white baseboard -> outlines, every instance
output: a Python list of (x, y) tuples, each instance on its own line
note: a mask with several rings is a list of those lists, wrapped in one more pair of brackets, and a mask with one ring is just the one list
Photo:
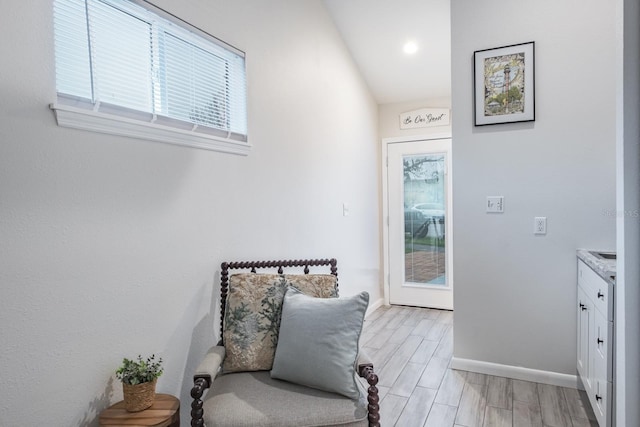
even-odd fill
[(534, 382), (564, 387), (571, 388), (579, 388), (579, 383), (577, 375), (571, 375), (507, 365), (493, 363), (469, 359), (466, 359), (453, 357), (451, 363), (451, 368), (454, 369), (486, 374), (503, 377)]
[(384, 304), (384, 300), (385, 299), (381, 298), (371, 303), (370, 303), (368, 308), (365, 314), (365, 319), (378, 308), (382, 306)]

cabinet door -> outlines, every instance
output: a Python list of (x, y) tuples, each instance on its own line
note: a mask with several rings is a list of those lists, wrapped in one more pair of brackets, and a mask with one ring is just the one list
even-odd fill
[(610, 401), (613, 370), (613, 364), (611, 340), (612, 336), (612, 322), (607, 321), (606, 317), (599, 311), (595, 309), (594, 314), (594, 323), (592, 343), (593, 349), (590, 360), (593, 373), (592, 385), (593, 389), (589, 396), (595, 413), (601, 427), (606, 427), (610, 426), (611, 408)]
[(603, 381), (597, 378), (593, 380), (593, 391), (589, 395), (589, 399), (592, 405), (593, 410), (600, 427), (611, 427), (612, 424), (610, 415), (609, 400), (611, 395), (612, 383), (607, 381)]
[(594, 363), (594, 375), (600, 378), (604, 381), (612, 381), (613, 377), (612, 336), (613, 338), (613, 323), (608, 321), (604, 315), (599, 310), (594, 310), (594, 336), (592, 344), (594, 345), (593, 357)]
[(601, 311), (606, 316), (609, 321), (613, 321), (613, 310), (614, 290), (613, 285), (607, 282), (582, 261), (578, 261), (578, 285), (583, 288), (587, 296), (593, 301), (595, 308)]
[(578, 290), (577, 321), (577, 368), (582, 380), (584, 386), (587, 392), (592, 391), (592, 373), (590, 349), (590, 338), (593, 334), (592, 330), (593, 320), (593, 307), (591, 301), (587, 298), (583, 289), (579, 285)]

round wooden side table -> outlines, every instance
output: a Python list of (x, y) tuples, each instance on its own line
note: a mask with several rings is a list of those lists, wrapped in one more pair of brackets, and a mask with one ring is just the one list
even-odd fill
[(99, 426), (139, 426), (162, 427), (180, 427), (180, 402), (176, 397), (166, 394), (156, 394), (153, 405), (149, 408), (139, 412), (128, 412), (125, 408), (124, 401), (119, 402), (106, 409), (100, 414), (99, 421)]

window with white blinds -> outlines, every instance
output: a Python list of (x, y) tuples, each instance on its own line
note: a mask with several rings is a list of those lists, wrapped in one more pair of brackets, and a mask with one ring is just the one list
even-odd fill
[(54, 19), (57, 103), (52, 105), (60, 125), (131, 136), (242, 154), (246, 154), (247, 137), (246, 78), (244, 53), (158, 9), (141, 0), (54, 0)]

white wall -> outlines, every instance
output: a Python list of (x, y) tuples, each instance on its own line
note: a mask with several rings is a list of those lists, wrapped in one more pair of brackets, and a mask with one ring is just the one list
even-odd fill
[[(157, 353), (166, 360), (166, 373), (160, 378), (158, 390), (181, 397), (183, 425), (188, 425), (192, 372), (207, 348), (217, 340), (217, 284), (220, 261), (279, 258), (338, 257), (342, 295), (368, 290), (373, 302), (380, 298), (377, 165), (378, 161), (377, 108), (320, 1), (196, 0), (185, 2), (158, 0), (157, 5), (247, 52), (250, 139), (255, 149), (247, 158), (132, 139), (59, 128), (47, 106), (56, 99), (50, 2), (5, 2), (0, 19), (0, 50), (4, 58), (0, 73), (0, 289), (0, 424), (10, 426), (73, 426), (96, 425), (99, 411), (121, 398), (121, 385), (111, 375), (123, 357)], [(342, 202), (349, 203), (351, 216), (342, 217)]]
[[(615, 249), (615, 215), (604, 215), (615, 210), (615, 9), (608, 3), (594, 0), (517, 2), (497, 0), (480, 2), (452, 2), (452, 87), (454, 196), (455, 357), (575, 375), (575, 348), (576, 248)], [(528, 123), (473, 127), (472, 57), (473, 51), (535, 40), (535, 59), (536, 121)], [(505, 213), (488, 215), (484, 210), (485, 197), (491, 195), (504, 195)], [(548, 232), (546, 236), (533, 236), (534, 216), (547, 216)]]
[(617, 49), (616, 54), (617, 121), (616, 125), (617, 139), (616, 147), (617, 165), (616, 187), (617, 193), (617, 238), (618, 266), (615, 297), (616, 315), (616, 370), (615, 385), (617, 426), (640, 426), (640, 362), (640, 314), (638, 310), (640, 303), (640, 223), (639, 219), (640, 205), (640, 45), (640, 6), (636, 0), (618, 0), (616, 4)]

